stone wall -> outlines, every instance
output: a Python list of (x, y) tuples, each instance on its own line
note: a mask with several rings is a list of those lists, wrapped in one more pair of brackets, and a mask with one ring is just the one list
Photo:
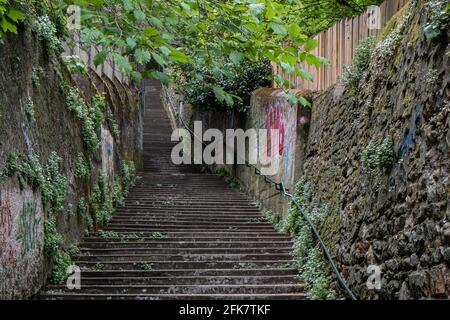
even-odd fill
[[(368, 72), (356, 88), (337, 85), (319, 95), (314, 102), (303, 174), (311, 184), (313, 200), (332, 205), (333, 210), (321, 231), (350, 286), (359, 298), (399, 299), (418, 298), (448, 298), (450, 294), (450, 249), (449, 172), (450, 122), (449, 87), (450, 71), (448, 32), (438, 41), (426, 40), (423, 27), (429, 22), (430, 15), (422, 1), (414, 2), (404, 15), (405, 28), (393, 41), (391, 32), (373, 55)], [(371, 164), (379, 151), (369, 146), (380, 146), (383, 140), (392, 143), (393, 160), (383, 166), (380, 158)], [(366, 284), (370, 264), (381, 268), (381, 288), (370, 291)]]
[[(142, 166), (142, 116), (138, 98), (135, 89), (105, 76), (101, 77), (92, 70), (85, 75), (71, 74), (58, 56), (50, 58), (45, 46), (30, 30), (21, 30), (18, 35), (5, 34), (0, 49), (0, 172), (4, 167), (9, 157), (14, 154), (24, 161), (36, 157), (43, 166), (54, 152), (61, 158), (60, 167), (68, 182), (67, 196), (64, 203), (63, 213), (57, 217), (57, 229), (64, 238), (64, 247), (77, 242), (87, 229), (86, 220), (78, 215), (77, 207), (83, 197), (87, 201), (102, 172), (106, 174), (110, 182), (119, 174), (122, 160), (133, 160), (138, 169)], [(0, 298), (22, 298), (31, 296), (42, 287), (51, 271), (52, 265), (51, 261), (44, 253), (44, 223), (48, 217), (40, 191), (27, 184), (17, 175), (0, 179)], [(82, 136), (82, 127), (79, 120), (66, 106), (67, 94), (67, 86), (79, 89), (86, 103), (90, 104), (95, 94), (105, 92), (106, 108), (110, 110), (109, 121), (105, 120), (97, 135), (101, 145), (95, 153), (90, 156), (91, 175), (85, 179), (79, 179), (75, 173), (78, 154), (86, 154)], [(29, 100), (33, 102), (32, 112), (30, 112)]]

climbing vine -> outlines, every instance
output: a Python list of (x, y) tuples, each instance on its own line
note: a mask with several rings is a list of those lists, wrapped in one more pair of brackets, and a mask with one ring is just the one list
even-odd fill
[(311, 201), (311, 193), (309, 184), (303, 177), (296, 185), (294, 194), (301, 208), (292, 202), (288, 214), (284, 220), (278, 215), (271, 212), (266, 214), (266, 217), (279, 231), (291, 234), (294, 238), (293, 255), (296, 267), (301, 271), (306, 283), (308, 290), (308, 296), (312, 299), (333, 299), (335, 294), (330, 288), (330, 281), (328, 272), (324, 262), (321, 249), (313, 237), (312, 231), (306, 222), (303, 217), (307, 217), (318, 229), (322, 225), (329, 212), (329, 207)]
[(92, 153), (96, 151), (100, 146), (100, 142), (98, 137), (97, 132), (100, 127), (102, 120), (102, 115), (101, 110), (99, 110), (97, 104), (93, 104), (92, 107), (89, 107), (81, 96), (79, 90), (76, 88), (69, 88), (66, 99), (66, 105), (69, 110), (75, 113), (76, 117), (80, 120), (81, 124), (82, 139), (85, 146), (87, 152)]

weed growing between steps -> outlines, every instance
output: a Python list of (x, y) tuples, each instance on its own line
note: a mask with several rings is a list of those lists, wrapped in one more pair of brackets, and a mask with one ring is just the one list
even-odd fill
[(137, 262), (133, 264), (133, 267), (137, 269), (145, 271), (149, 271), (153, 270), (153, 264), (148, 262)]
[(221, 168), (214, 173), (217, 174), (217, 175), (224, 178), (226, 183), (232, 188), (236, 190), (241, 191), (242, 189), (242, 187), (239, 181), (236, 177), (232, 175), (227, 171), (226, 170)]
[(274, 227), (277, 231), (291, 234), (294, 238), (293, 254), (295, 267), (301, 272), (307, 285), (308, 295), (309, 299), (334, 299), (335, 294), (330, 287), (330, 276), (323, 258), (321, 249), (313, 237), (312, 231), (301, 215), (308, 217), (313, 224), (318, 228), (322, 225), (329, 211), (328, 207), (320, 205), (310, 200), (311, 196), (309, 183), (302, 178), (296, 185), (294, 195), (300, 205), (300, 210), (293, 202), (286, 218), (282, 220), (281, 216), (270, 211), (265, 214), (266, 218)]

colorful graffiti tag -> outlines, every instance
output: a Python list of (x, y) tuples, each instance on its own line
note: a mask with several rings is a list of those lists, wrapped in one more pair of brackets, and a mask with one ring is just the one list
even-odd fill
[(279, 130), (279, 136), (278, 153), (281, 157), (283, 154), (285, 143), (285, 122), (283, 118), (284, 113), (283, 112), (283, 107), (280, 103), (276, 103), (274, 106), (270, 106), (268, 110), (267, 117), (265, 123), (265, 128), (267, 131), (267, 154), (269, 157), (272, 156), (272, 150), (271, 135), (270, 130)]

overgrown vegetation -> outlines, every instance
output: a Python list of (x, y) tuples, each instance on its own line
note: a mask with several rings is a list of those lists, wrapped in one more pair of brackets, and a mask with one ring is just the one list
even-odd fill
[(79, 56), (75, 55), (70, 56), (64, 57), (64, 61), (67, 68), (71, 73), (83, 75), (87, 73), (87, 67), (83, 60)]
[(362, 40), (358, 45), (355, 50), (354, 57), (352, 62), (352, 66), (345, 66), (344, 71), (342, 77), (342, 82), (346, 85), (357, 87), (365, 72), (368, 68), (370, 60), (374, 47), (375, 43), (375, 39), (373, 37), (369, 37), (369, 38)]
[(35, 119), (34, 118), (35, 113), (34, 108), (34, 103), (31, 97), (28, 97), (25, 104), (25, 113), (27, 117), (28, 121), (33, 122), (34, 122)]
[[(75, 253), (75, 248), (71, 245), (64, 251), (64, 237), (58, 232), (57, 225), (58, 217), (65, 212), (66, 199), (68, 192), (68, 180), (62, 172), (60, 165), (62, 159), (55, 153), (52, 153), (45, 165), (41, 166), (39, 159), (35, 157), (25, 160), (13, 154), (8, 157), (6, 164), (0, 172), (0, 180), (16, 176), (22, 189), (28, 184), (33, 190), (41, 193), (43, 203), (46, 214), (44, 225), (44, 253), (52, 260), (53, 264), (51, 281), (56, 284), (61, 284), (67, 277), (66, 273), (67, 267), (71, 264), (70, 255)], [(109, 189), (106, 175), (101, 175), (97, 185), (91, 193), (89, 204), (87, 204), (84, 198), (80, 199), (76, 210), (79, 217), (85, 217), (88, 228), (92, 228), (105, 225), (109, 220), (114, 210), (113, 204), (118, 203), (118, 199), (123, 200), (123, 194), (119, 196)], [(120, 188), (127, 191), (134, 184), (135, 176), (135, 170), (133, 161), (124, 161), (122, 175), (115, 181), (120, 181)], [(80, 176), (84, 176), (89, 172), (85, 157), (81, 153), (78, 160), (84, 164), (76, 169)]]
[(374, 141), (370, 141), (366, 147), (363, 153), (362, 158), (362, 162), (364, 171), (371, 177), (375, 176), (380, 173), (384, 170), (388, 169), (392, 166), (394, 159), (393, 144), (390, 138), (386, 138), (382, 141), (378, 142)]
[(72, 87), (68, 89), (66, 101), (66, 105), (69, 110), (75, 113), (77, 118), (81, 123), (82, 139), (85, 146), (87, 152), (92, 153), (96, 151), (100, 147), (100, 142), (97, 133), (101, 125), (102, 121), (102, 112), (98, 109), (96, 104), (92, 104), (92, 107), (88, 107), (77, 88)]
[(0, 39), (4, 33), (8, 32), (17, 33), (17, 25), (24, 20), (24, 16), (22, 12), (17, 9), (19, 1), (0, 0)]
[(318, 204), (311, 200), (311, 192), (309, 183), (303, 178), (296, 184), (294, 195), (299, 203), (300, 209), (294, 202), (291, 205), (287, 216), (283, 221), (280, 216), (270, 212), (266, 214), (267, 219), (281, 232), (290, 233), (294, 238), (293, 254), (295, 266), (302, 274), (305, 280), (307, 286), (309, 299), (333, 299), (336, 295), (330, 288), (330, 279), (328, 270), (323, 257), (321, 249), (314, 238), (310, 227), (303, 217), (307, 217), (316, 228), (319, 230), (329, 212), (329, 207)]
[(428, 11), (430, 19), (424, 28), (424, 32), (426, 37), (431, 40), (437, 40), (446, 33), (449, 27), (450, 19), (450, 5), (447, 0), (432, 0), (426, 4), (426, 8)]
[(89, 178), (91, 175), (91, 167), (89, 159), (84, 155), (81, 153), (79, 153), (76, 159), (75, 168), (75, 169), (74, 173), (77, 178), (85, 180)]
[(235, 176), (231, 174), (226, 170), (222, 168), (218, 170), (217, 169), (216, 174), (219, 176), (224, 178), (226, 183), (232, 188), (238, 190), (242, 189), (241, 188), (241, 185), (239, 181)]
[(193, 106), (202, 110), (208, 110), (234, 108), (239, 111), (246, 111), (250, 104), (250, 93), (260, 87), (269, 87), (271, 83), (272, 68), (269, 62), (265, 60), (257, 62), (253, 62), (234, 56), (235, 64), (228, 59), (222, 63), (227, 71), (217, 70), (211, 70), (200, 64), (189, 64), (185, 65), (181, 68), (177, 69), (175, 82), (178, 86), (179, 93)]

